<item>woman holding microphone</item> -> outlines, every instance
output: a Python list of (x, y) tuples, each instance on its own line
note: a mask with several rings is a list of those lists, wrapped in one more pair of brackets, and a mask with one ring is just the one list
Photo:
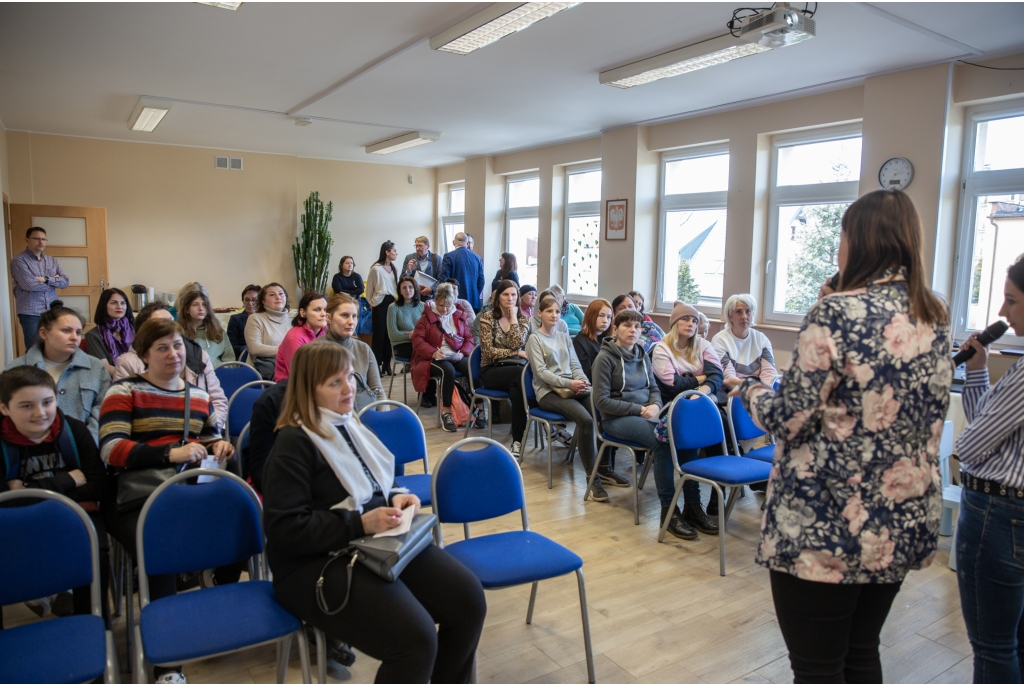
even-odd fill
[[(987, 351), (974, 334), (962, 345), (976, 352), (966, 363), (967, 373), (962, 395), (963, 408), (969, 424), (958, 437), (955, 450), (961, 461), (963, 491), (958, 523), (956, 551), (961, 607), (974, 655), (974, 683), (1020, 683), (1023, 677), (1020, 662), (1020, 635), (1024, 628), (1024, 556), (1017, 551), (1024, 547), (1024, 359), (1020, 359), (990, 388)], [(1009, 267), (1004, 289), (1004, 303), (999, 312), (1018, 336), (1024, 336), (1024, 254)]]

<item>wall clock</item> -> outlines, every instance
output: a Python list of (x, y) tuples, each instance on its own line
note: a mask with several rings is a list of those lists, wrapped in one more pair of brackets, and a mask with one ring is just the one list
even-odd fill
[(913, 179), (914, 175), (914, 169), (912, 164), (908, 159), (901, 157), (895, 157), (888, 160), (881, 166), (878, 176), (881, 187), (885, 189), (904, 190), (909, 186)]

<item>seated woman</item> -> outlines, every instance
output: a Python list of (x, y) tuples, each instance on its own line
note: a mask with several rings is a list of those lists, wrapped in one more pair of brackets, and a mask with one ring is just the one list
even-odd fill
[(412, 354), (411, 334), (424, 310), (424, 305), (421, 299), (420, 290), (415, 281), (412, 277), (403, 277), (399, 282), (397, 299), (389, 308), (387, 318), (387, 328), (390, 341), (396, 355), (411, 360)]
[(611, 325), (613, 317), (611, 303), (602, 298), (595, 298), (589, 305), (584, 315), (583, 322), (580, 332), (573, 338), (573, 345), (578, 359), (585, 375), (592, 383), (592, 364), (600, 351), (601, 345)]
[[(141, 326), (135, 339), (136, 352), (146, 367), (145, 373), (114, 382), (104, 399), (100, 417), (100, 446), (102, 459), (108, 466), (129, 472), (144, 469), (183, 468), (200, 462), (210, 454), (223, 461), (233, 457), (233, 447), (222, 439), (213, 411), (209, 395), (199, 387), (189, 387), (190, 420), (187, 443), (180, 446), (185, 430), (184, 412), (186, 382), (180, 378), (185, 364), (186, 347), (180, 328), (175, 322), (164, 319), (151, 319)], [(107, 517), (108, 532), (134, 557), (136, 553), (136, 528), (144, 498), (117, 504)], [(150, 598), (156, 600), (175, 593), (175, 577), (171, 575), (149, 576)], [(180, 667), (157, 668), (158, 681), (164, 675), (167, 682), (180, 682)]]
[[(664, 337), (665, 333), (657, 324), (652, 321), (643, 319), (643, 315), (641, 313), (641, 333), (639, 342), (645, 353), (650, 354), (656, 344)], [(616, 317), (623, 311), (637, 309), (633, 298), (627, 294), (617, 296), (612, 302), (613, 310)]]
[(699, 320), (697, 334), (702, 338), (707, 339), (710, 326), (710, 323), (707, 317), (702, 313), (698, 312)]
[(299, 304), (297, 315), (293, 318), (290, 331), (286, 334), (279, 347), (275, 365), (274, 381), (279, 382), (288, 377), (291, 360), (296, 350), (303, 345), (324, 335), (327, 329), (327, 300), (322, 294), (315, 292), (309, 292), (302, 297)]
[(135, 332), (133, 326), (134, 316), (126, 295), (120, 289), (110, 288), (101, 292), (94, 315), (95, 327), (85, 334), (86, 352), (104, 362), (108, 371), (112, 376), (118, 356), (128, 351), (133, 341)]
[(529, 284), (521, 286), (519, 292), (519, 302), (520, 314), (529, 321), (533, 319), (535, 305), (538, 294), (536, 287)]
[(260, 286), (254, 285), (248, 285), (242, 292), (243, 311), (233, 314), (229, 319), (227, 332), (236, 360), (241, 358), (242, 353), (246, 350), (244, 334), (246, 324), (249, 316), (255, 313), (259, 300)]
[(628, 294), (633, 300), (637, 310), (642, 314), (644, 321), (653, 323), (653, 319), (648, 316), (645, 311), (645, 297), (638, 291), (629, 291)]
[[(345, 349), (318, 340), (296, 351), (279, 423), (279, 433), (265, 468), (263, 491), (268, 560), (273, 574), (276, 599), (291, 614), (381, 661), (376, 682), (437, 683), (468, 683), (473, 679), (475, 655), (487, 610), (482, 585), (468, 569), (442, 549), (431, 544), (411, 560), (397, 581), (388, 583), (361, 564), (334, 563), (325, 569), (330, 554), (346, 547), (353, 539), (382, 532), (398, 525), (402, 509), (421, 506), (417, 497), (394, 487), (395, 459), (379, 439), (359, 422), (354, 413), (355, 386), (349, 381), (353, 372), (352, 359)], [(326, 606), (332, 609), (347, 601), (343, 610), (330, 616), (318, 604), (316, 586), (322, 581)]]
[(460, 284), (455, 278), (448, 278), (445, 282), (452, 286), (455, 306), (463, 313), (467, 325), (472, 326), (475, 320), (476, 314), (472, 306), (468, 300), (460, 299), (459, 294)]
[[(217, 425), (222, 427), (226, 425), (228, 399), (215, 372), (209, 356), (198, 344), (187, 338), (183, 338), (186, 352), (184, 368), (181, 373), (181, 378), (191, 384), (199, 387), (209, 394), (214, 410)], [(119, 356), (113, 377), (114, 381), (145, 373), (145, 365), (136, 353), (134, 345), (129, 351)], [(171, 305), (159, 300), (144, 306), (135, 318), (136, 335), (143, 325), (152, 318), (173, 321), (173, 317), (169, 310)]]
[[(16, 490), (39, 489), (60, 493), (81, 504), (88, 512), (95, 526), (100, 547), (101, 597), (104, 618), (109, 620), (109, 605), (106, 599), (109, 572), (107, 536), (98, 504), (106, 506), (113, 493), (112, 484), (100, 457), (94, 437), (84, 423), (64, 413), (58, 406), (58, 387), (48, 372), (30, 365), (11, 368), (0, 375), (0, 413), (3, 417), (0, 427), (0, 441), (5, 458), (4, 477), (0, 479), (0, 493)], [(73, 589), (74, 614), (89, 614), (91, 610), (90, 585)]]
[(452, 396), (456, 389), (455, 370), (464, 376), (469, 375), (468, 358), (474, 346), (469, 327), (461, 310), (455, 306), (455, 291), (448, 282), (438, 284), (434, 299), (428, 304), (411, 337), (413, 346), (412, 371), (414, 388), (425, 396), (428, 402), (435, 400), (437, 383), (431, 383), (431, 378), (438, 378), (441, 386), (441, 412), (442, 428), (448, 432), (455, 432), (457, 428), (451, 413)]
[(55, 381), (57, 389), (57, 405), (65, 415), (85, 424), (94, 441), (98, 443), (100, 407), (111, 382), (111, 377), (104, 362), (80, 350), (83, 322), (77, 312), (64, 306), (62, 301), (56, 299), (40, 317), (38, 332), (39, 342), (28, 350), (25, 355), (14, 360), (7, 366), (8, 370), (20, 366), (32, 366), (47, 372)]
[(548, 289), (555, 297), (558, 301), (560, 307), (561, 317), (561, 321), (565, 322), (570, 336), (575, 336), (580, 332), (584, 318), (584, 314), (580, 307), (567, 301), (565, 295), (563, 288), (558, 284), (552, 284)]
[[(593, 418), (588, 407), (591, 386), (578, 361), (569, 336), (556, 330), (556, 325), (560, 317), (560, 308), (557, 298), (550, 296), (540, 299), (538, 307), (542, 321), (542, 327), (530, 337), (527, 343), (527, 352), (533, 374), (533, 386), (540, 408), (563, 416), (576, 424), (576, 442), (582, 462), (588, 477), (594, 468), (596, 449)], [(630, 486), (629, 480), (615, 473), (605, 465), (598, 468), (599, 479), (595, 481), (591, 491), (595, 501), (607, 501), (608, 497), (601, 483), (622, 487)]]
[[(722, 384), (723, 372), (711, 343), (697, 334), (699, 315), (695, 307), (676, 300), (670, 320), (670, 328), (664, 339), (655, 346), (651, 356), (654, 372), (664, 404), (667, 404), (684, 391), (695, 390), (713, 397)], [(701, 504), (699, 485), (696, 481), (685, 481), (683, 488), (684, 507), (683, 512), (684, 521), (700, 532), (711, 535), (718, 534), (718, 525), (708, 517)], [(677, 450), (677, 458), (681, 464), (699, 458), (699, 450)], [(708, 448), (705, 452), (706, 456), (716, 456), (722, 453), (720, 449)]]
[[(593, 396), (594, 404), (602, 419), (602, 429), (613, 437), (644, 445), (649, 451), (648, 458), (653, 458), (653, 468), (661, 510), (660, 524), (671, 514), (669, 510), (674, 493), (672, 450), (667, 443), (659, 441), (656, 435), (656, 426), (662, 405), (661, 395), (648, 358), (639, 344), (643, 320), (641, 314), (632, 308), (615, 315), (613, 334), (605, 338), (593, 367)], [(681, 511), (673, 509), (667, 531), (682, 539), (696, 539), (697, 533), (684, 521)]]
[(514, 254), (509, 252), (501, 253), (499, 260), (499, 268), (491, 284), (492, 293), (499, 286), (502, 281), (507, 280), (513, 281), (518, 289), (520, 284), (517, 272), (518, 267), (516, 258)]
[(327, 304), (327, 331), (324, 338), (345, 348), (351, 356), (354, 369), (364, 387), (356, 396), (357, 411), (367, 404), (387, 398), (381, 382), (378, 363), (372, 350), (369, 345), (354, 336), (359, 317), (359, 305), (357, 300), (345, 293), (332, 295)]
[(335, 274), (332, 280), (332, 288), (335, 294), (345, 293), (357, 300), (363, 295), (365, 287), (362, 276), (354, 271), (356, 264), (353, 257), (345, 255), (339, 263), (339, 272)]
[(255, 368), (264, 380), (272, 380), (275, 370), (277, 353), (281, 342), (291, 328), (288, 313), (288, 298), (287, 293), (281, 284), (275, 282), (265, 285), (261, 290), (256, 313), (249, 317), (246, 323), (245, 333), (246, 345), (249, 352), (247, 363)]
[(738, 294), (728, 298), (723, 309), (723, 320), (726, 326), (712, 338), (712, 343), (721, 362), (725, 374), (724, 387), (726, 391), (739, 386), (745, 378), (753, 377), (770, 387), (779, 374), (775, 366), (772, 345), (767, 336), (752, 328), (757, 306), (756, 300), (750, 294)]
[(521, 456), (523, 439), (527, 421), (525, 405), (522, 394), (522, 370), (527, 361), (525, 346), (528, 333), (528, 321), (520, 312), (518, 306), (518, 286), (512, 280), (503, 280), (492, 292), (491, 309), (482, 313), (478, 319), (480, 326), (480, 379), (484, 388), (509, 392), (512, 418), (511, 433), (512, 437), (511, 452), (518, 460)]
[(215, 367), (223, 363), (236, 360), (234, 350), (213, 310), (205, 287), (198, 283), (193, 283), (180, 290), (176, 301), (177, 319), (186, 337), (195, 342), (207, 353)]
[[(540, 310), (539, 306), (535, 306), (530, 321), (530, 332), (531, 334), (541, 328), (543, 324), (540, 315)], [(539, 294), (535, 301), (538, 302), (549, 297), (554, 297), (558, 299), (553, 290), (547, 289)], [(555, 328), (559, 332), (569, 334), (568, 324), (560, 318)]]

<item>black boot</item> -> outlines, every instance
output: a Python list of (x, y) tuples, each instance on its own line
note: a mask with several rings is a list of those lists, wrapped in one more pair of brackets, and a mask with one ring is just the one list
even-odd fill
[[(668, 532), (678, 538), (685, 540), (695, 540), (699, 537), (697, 533), (684, 519), (677, 508), (671, 512), (671, 517), (667, 529)], [(669, 507), (662, 506), (660, 523), (664, 524), (665, 519), (669, 512)]]
[(699, 503), (691, 503), (684, 506), (683, 516), (684, 520), (699, 532), (710, 535), (719, 535), (719, 527), (717, 523), (707, 515), (701, 507)]
[(717, 491), (712, 487), (710, 498), (706, 510), (707, 515), (713, 517), (717, 517), (719, 504)]

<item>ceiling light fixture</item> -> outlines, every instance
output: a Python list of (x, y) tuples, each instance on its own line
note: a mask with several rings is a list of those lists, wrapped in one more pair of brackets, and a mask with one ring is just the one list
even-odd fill
[(483, 47), (557, 13), (575, 6), (580, 2), (539, 2), (517, 3), (495, 3), (453, 27), (430, 39), (430, 49), (464, 55)]
[(228, 2), (206, 1), (199, 0), (195, 3), (233, 11), (237, 10), (243, 3), (241, 2)]
[(302, 126), (302, 127), (310, 125), (312, 123), (312, 119), (308, 117), (296, 117), (294, 122), (296, 126)]
[(415, 131), (369, 145), (365, 149), (367, 153), (374, 154), (388, 154), (413, 147), (437, 141), (440, 137), (440, 133)]
[(744, 57), (768, 51), (773, 48), (755, 43), (748, 43), (730, 35), (725, 35), (600, 73), (599, 77), (600, 83), (624, 89), (720, 64)]
[(170, 110), (172, 106), (172, 101), (141, 96), (128, 121), (129, 129), (135, 131), (152, 132)]

